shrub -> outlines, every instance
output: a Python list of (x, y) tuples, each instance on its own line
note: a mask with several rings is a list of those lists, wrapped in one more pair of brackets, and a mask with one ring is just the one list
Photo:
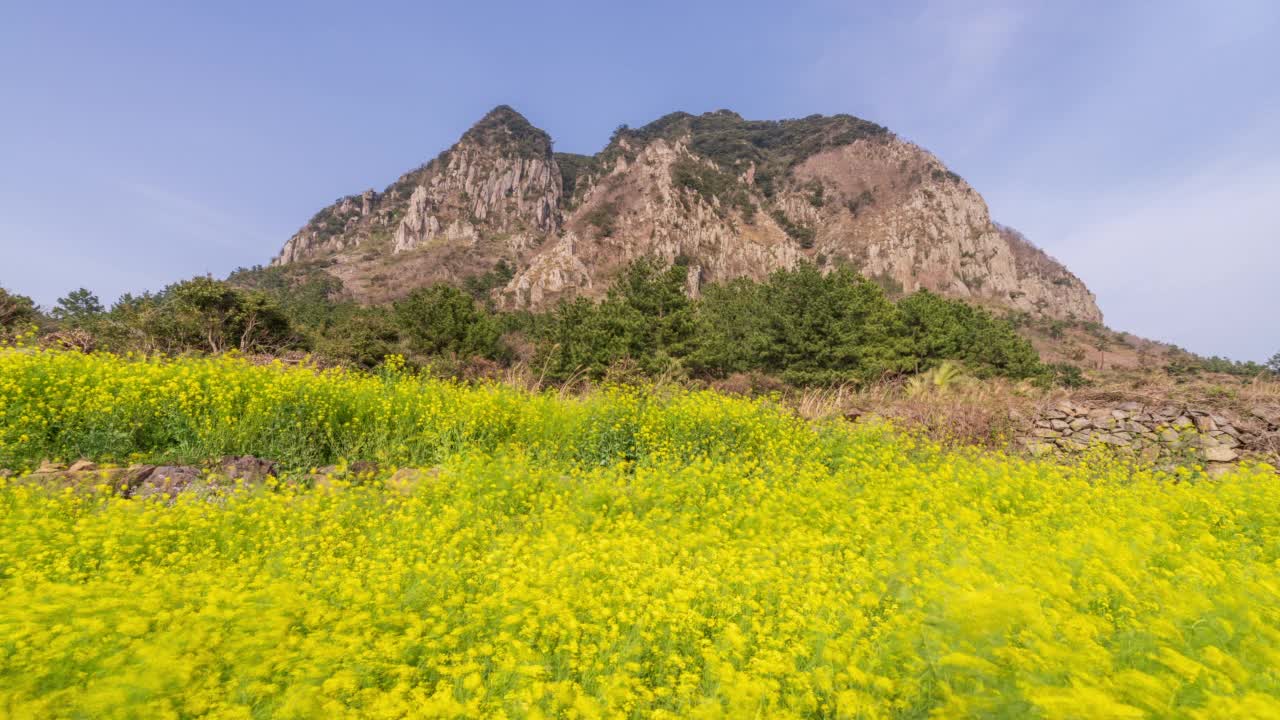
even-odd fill
[(38, 314), (35, 303), (29, 297), (9, 292), (0, 286), (0, 341), (19, 334), (29, 325), (36, 321)]

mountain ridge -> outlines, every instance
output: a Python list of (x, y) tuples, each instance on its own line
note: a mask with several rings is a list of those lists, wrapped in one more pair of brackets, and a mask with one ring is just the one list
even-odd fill
[(542, 308), (563, 297), (599, 295), (622, 266), (640, 256), (687, 264), (689, 294), (697, 295), (702, 285), (743, 277), (761, 279), (771, 271), (807, 261), (825, 268), (847, 265), (888, 287), (906, 292), (926, 288), (948, 296), (1052, 318), (1101, 323), (1102, 315), (1085, 283), (1018, 233), (993, 222), (980, 194), (932, 154), (875, 123), (848, 115), (815, 115), (793, 120), (747, 120), (727, 109), (700, 114), (673, 112), (639, 128), (620, 126), (603, 149), (594, 155), (555, 152), (550, 136), (508, 105), (495, 107), (436, 158), (402, 175), (383, 190), (348, 196), (321, 210), (286, 243), (271, 264), (319, 262), (361, 302), (384, 302), (436, 281), (460, 284), (504, 266), (512, 270), (510, 279), (490, 291), (495, 303), (508, 308)]

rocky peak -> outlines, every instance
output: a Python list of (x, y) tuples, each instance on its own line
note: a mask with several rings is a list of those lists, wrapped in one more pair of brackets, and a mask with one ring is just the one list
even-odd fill
[(1100, 321), (1095, 299), (1080, 280), (1017, 233), (993, 224), (981, 195), (933, 155), (872, 122), (848, 115), (757, 121), (725, 109), (697, 115), (676, 111), (639, 128), (620, 127), (603, 150), (595, 155), (553, 153), (551, 138), (508, 105), (494, 108), (436, 159), (404, 175), (383, 192), (347, 197), (322, 211), (285, 245), (276, 263), (322, 259), (357, 298), (369, 301), (392, 299), (430, 282), (462, 282), (491, 272), (499, 263), (516, 272), (506, 287), (493, 287), (493, 299), (515, 307), (542, 307), (565, 295), (599, 295), (622, 264), (641, 256), (688, 263), (692, 295), (704, 284), (742, 277), (762, 278), (771, 271), (807, 261), (825, 269), (847, 264), (890, 288), (908, 292), (924, 287), (950, 296), (1056, 318)]
[(551, 151), (550, 137), (508, 106), (498, 106), (464, 134), (457, 144), (436, 160), (432, 170), (414, 190), (394, 235), (393, 251), (399, 254), (438, 240), (474, 246), (483, 236), (505, 236), (512, 252), (529, 246), (536, 237), (558, 230), (563, 179)]
[(463, 134), (457, 147), (476, 146), (492, 149), (502, 154), (509, 154), (527, 158), (550, 159), (552, 144), (550, 136), (544, 131), (534, 126), (522, 115), (507, 105), (499, 105), (489, 112), (479, 121)]

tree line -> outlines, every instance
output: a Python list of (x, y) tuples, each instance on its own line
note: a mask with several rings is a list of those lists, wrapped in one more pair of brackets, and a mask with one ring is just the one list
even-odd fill
[[(640, 259), (621, 272), (600, 301), (579, 298), (562, 301), (544, 312), (503, 312), (493, 308), (483, 287), (439, 285), (419, 289), (389, 306), (363, 306), (342, 298), (338, 281), (322, 273), (293, 277), (283, 268), (242, 269), (225, 281), (200, 277), (170, 285), (159, 292), (123, 296), (108, 309), (86, 288), (70, 292), (45, 314), (28, 298), (0, 290), (0, 334), (11, 338), (33, 331), (45, 341), (85, 350), (177, 354), (194, 352), (275, 354), (305, 350), (333, 363), (373, 369), (393, 354), (447, 373), (499, 368), (523, 361), (549, 381), (602, 377), (621, 368), (636, 375), (715, 379), (738, 373), (760, 372), (797, 385), (873, 382), (888, 377), (918, 374), (950, 360), (975, 376), (1063, 382), (1078, 378), (1078, 373), (1042, 364), (1030, 343), (1007, 321), (983, 309), (921, 289), (895, 301), (879, 286), (846, 267), (825, 273), (809, 263), (772, 273), (763, 283), (743, 278), (706, 286), (696, 300), (685, 293), (687, 267)], [(1280, 372), (1280, 354), (1270, 368)]]

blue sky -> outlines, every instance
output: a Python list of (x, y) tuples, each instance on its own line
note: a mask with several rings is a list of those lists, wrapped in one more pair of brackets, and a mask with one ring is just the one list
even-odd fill
[(1224, 0), (1220, 2), (701, 2), (682, 2), (446, 3), (26, 3), (5, 8), (0, 43), (0, 284), (48, 304), (70, 289), (85, 285), (108, 301), (124, 291), (155, 290), (176, 279), (265, 262), (312, 213), (339, 196), (385, 184), (441, 151), (494, 104), (509, 103), (551, 134), (560, 150), (594, 153), (618, 124), (640, 125), (670, 111), (730, 108), (753, 119), (847, 112), (879, 122), (934, 152), (985, 195), (995, 219), (1020, 229), (1082, 277), (1096, 293), (1109, 325), (1207, 353), (1262, 361), (1280, 346), (1280, 3)]

